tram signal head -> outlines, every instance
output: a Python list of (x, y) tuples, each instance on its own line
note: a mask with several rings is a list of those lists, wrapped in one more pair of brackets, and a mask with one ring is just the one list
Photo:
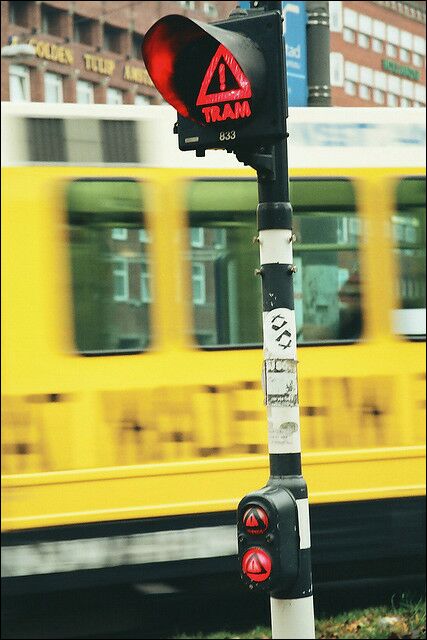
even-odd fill
[(238, 544), (241, 579), (252, 589), (256, 588), (275, 592), (292, 587), (298, 575), (299, 563), (299, 537), (298, 514), (295, 500), (289, 491), (281, 487), (267, 486), (262, 489), (249, 494), (242, 499), (238, 507)]
[(169, 15), (162, 18), (151, 27), (144, 38), (142, 53), (147, 70), (154, 84), (165, 100), (175, 108), (178, 114), (179, 149), (202, 151), (209, 148), (223, 148), (231, 151), (242, 145), (268, 143), (286, 136), (286, 85), (281, 16), (279, 12), (262, 12), (251, 15), (237, 16), (211, 25), (192, 20), (180, 15)]

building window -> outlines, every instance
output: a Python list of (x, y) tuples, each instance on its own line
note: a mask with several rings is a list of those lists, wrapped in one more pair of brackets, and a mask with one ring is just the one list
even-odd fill
[(391, 107), (395, 107), (398, 106), (398, 99), (396, 95), (389, 93), (387, 95), (387, 106)]
[(45, 72), (44, 77), (45, 102), (52, 103), (63, 103), (63, 90), (62, 77), (61, 75), (49, 72)]
[(127, 228), (115, 227), (112, 231), (111, 236), (113, 240), (117, 240), (124, 241), (128, 239), (128, 232)]
[(380, 39), (376, 38), (372, 38), (372, 50), (377, 53), (382, 54), (383, 52), (383, 43)]
[(10, 1), (9, 4), (9, 22), (16, 25), (24, 27), (28, 27), (29, 25), (28, 17), (29, 13), (29, 2), (21, 1)]
[(121, 53), (121, 37), (122, 31), (109, 25), (104, 25), (104, 33), (103, 46), (106, 50), (118, 53)]
[(399, 54), (400, 59), (401, 61), (406, 63), (410, 62), (410, 53), (408, 50), (401, 48)]
[(330, 78), (331, 86), (338, 86), (342, 87), (344, 82), (344, 58), (342, 54), (337, 52), (330, 52)]
[(115, 301), (119, 302), (128, 300), (129, 296), (129, 266), (127, 260), (118, 258), (113, 260), (113, 296)]
[(64, 12), (58, 10), (54, 8), (44, 4), (42, 4), (41, 13), (41, 28), (42, 32), (51, 35), (57, 36), (61, 36), (61, 25)]
[(77, 103), (82, 104), (94, 104), (94, 87), (93, 83), (83, 80), (77, 80)]
[(28, 67), (11, 64), (9, 67), (9, 82), (10, 102), (27, 102), (31, 100), (30, 83), (30, 75)]
[(383, 90), (383, 91), (387, 89), (387, 78), (385, 73), (380, 71), (374, 71), (374, 86), (379, 89)]
[(195, 10), (195, 2), (193, 1), (180, 1), (180, 6), (185, 9), (191, 10)]
[(330, 32), (341, 32), (343, 24), (342, 7), (342, 0), (331, 0), (329, 3), (330, 28)]
[(75, 14), (73, 17), (73, 37), (75, 42), (78, 43), (90, 45), (92, 44), (92, 35), (93, 21), (83, 16), (77, 15)]
[(151, 241), (150, 235), (146, 229), (140, 229), (139, 232), (139, 241), (142, 243), (150, 243)]
[(137, 105), (143, 106), (146, 105), (150, 105), (150, 98), (147, 96), (140, 94), (136, 94), (135, 97), (134, 104)]
[(397, 48), (394, 44), (388, 43), (386, 45), (386, 52), (387, 56), (395, 58), (397, 57), (397, 52), (398, 54)]
[(144, 38), (141, 34), (137, 33), (133, 33), (132, 36), (132, 57), (135, 59), (142, 60), (142, 46), (144, 39)]
[(192, 264), (192, 279), (193, 301), (193, 305), (202, 305), (206, 303), (206, 279), (205, 264), (198, 262)]
[(192, 227), (191, 230), (191, 234), (190, 238), (191, 244), (192, 247), (199, 248), (204, 246), (204, 228), (198, 227)]
[(407, 98), (403, 97), (401, 97), (400, 100), (400, 106), (403, 107), (412, 107), (412, 101)]
[(344, 84), (344, 90), (347, 95), (354, 96), (356, 95), (356, 83), (352, 81), (348, 80), (346, 80)]
[(141, 294), (141, 301), (144, 303), (148, 303), (152, 302), (151, 287), (151, 280), (149, 268), (147, 263), (144, 260), (141, 264), (140, 280)]
[(371, 98), (371, 94), (370, 89), (367, 85), (361, 84), (359, 86), (359, 97), (365, 100), (370, 100)]
[(378, 89), (374, 89), (373, 92), (373, 98), (375, 103), (378, 104), (384, 104), (384, 93), (382, 90)]
[(112, 104), (114, 105), (123, 104), (123, 92), (120, 90), (115, 88), (109, 87), (108, 86), (107, 91), (106, 100), (107, 104)]
[(355, 43), (356, 36), (355, 35), (355, 31), (346, 27), (343, 30), (343, 37), (344, 41), (352, 44)]
[(215, 3), (211, 2), (204, 2), (203, 5), (203, 11), (205, 15), (209, 18), (213, 18), (214, 19), (218, 17), (218, 11)]
[(422, 67), (423, 65), (423, 58), (420, 54), (413, 52), (412, 55), (412, 61), (415, 67)]
[(358, 44), (361, 48), (368, 49), (370, 45), (370, 39), (366, 34), (362, 33), (358, 33)]

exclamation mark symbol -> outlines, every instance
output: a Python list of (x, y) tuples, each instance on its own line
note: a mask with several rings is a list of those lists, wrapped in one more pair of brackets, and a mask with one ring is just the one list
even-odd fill
[(226, 87), (225, 82), (225, 66), (222, 62), (219, 66), (219, 72), (220, 86), (220, 90), (223, 91), (224, 91)]

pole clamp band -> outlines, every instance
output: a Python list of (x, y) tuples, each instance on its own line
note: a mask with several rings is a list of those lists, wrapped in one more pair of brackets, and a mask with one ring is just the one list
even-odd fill
[(259, 204), (257, 208), (257, 217), (258, 229), (259, 231), (271, 229), (292, 229), (292, 205), (288, 202), (265, 202)]

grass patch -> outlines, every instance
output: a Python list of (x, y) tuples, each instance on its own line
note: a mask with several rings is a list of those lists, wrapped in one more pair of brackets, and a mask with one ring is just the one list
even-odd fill
[[(426, 606), (425, 599), (414, 602), (409, 601), (404, 598), (396, 606), (393, 602), (388, 606), (382, 606), (355, 610), (329, 618), (316, 620), (316, 639), (349, 639), (353, 638), (364, 639), (395, 639), (399, 638), (406, 639), (419, 639), (426, 638)], [(176, 640), (192, 639), (196, 640), (225, 639), (266, 639), (271, 638), (271, 629), (267, 627), (257, 627), (252, 630), (240, 633), (223, 631), (206, 635), (200, 634), (175, 636)]]

